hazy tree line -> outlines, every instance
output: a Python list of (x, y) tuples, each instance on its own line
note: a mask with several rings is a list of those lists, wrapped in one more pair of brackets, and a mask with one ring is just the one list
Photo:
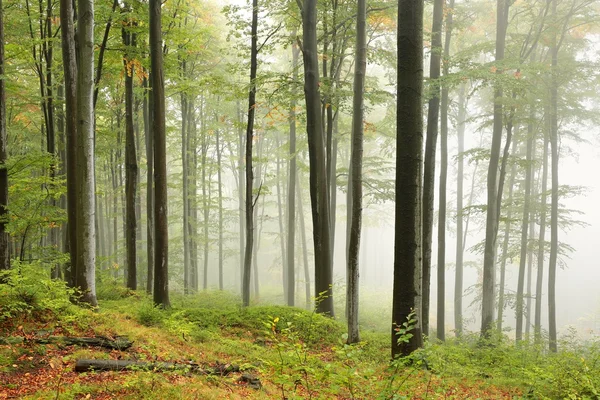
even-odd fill
[[(484, 241), (469, 244), (483, 259), (477, 294), (481, 307), (481, 334), (484, 339), (502, 331), (509, 304), (515, 309), (517, 342), (534, 333), (535, 340), (542, 341), (542, 301), (548, 301), (549, 345), (555, 352), (557, 341), (555, 284), (557, 268), (571, 249), (559, 240), (559, 228), (579, 223), (576, 211), (565, 209), (559, 201), (582, 190), (560, 182), (559, 159), (568, 156), (568, 140), (588, 140), (577, 132), (578, 124), (598, 120), (591, 104), (599, 78), (594, 65), (586, 60), (598, 6), (593, 0), (554, 0), (516, 2), (497, 0), (492, 17), (489, 2), (434, 1), (432, 6), (412, 1), (258, 1), (246, 6), (226, 6), (222, 13), (212, 2), (124, 2), (3, 0), (0, 30), (0, 269), (10, 269), (10, 262), (39, 262), (50, 267), (53, 278), (63, 279), (81, 292), (81, 301), (96, 305), (96, 280), (120, 278), (131, 290), (145, 289), (159, 306), (169, 307), (169, 289), (190, 294), (213, 287), (240, 291), (244, 307), (259, 299), (264, 282), (277, 281), (282, 301), (291, 306), (302, 304), (334, 317), (334, 299), (342, 292), (334, 282), (334, 268), (344, 258), (346, 311), (350, 343), (359, 342), (359, 272), (373, 267), (360, 264), (362, 213), (375, 203), (393, 204), (395, 230), (392, 317), (392, 354), (408, 353), (422, 345), (423, 335), (433, 335), (429, 322), (432, 270), (437, 272), (436, 336), (444, 341), (446, 330), (446, 274), (454, 273), (454, 333), (463, 335), (464, 259), (469, 228), (478, 223), (486, 233)], [(518, 259), (518, 287), (506, 288), (507, 259)], [(412, 336), (405, 342), (396, 341), (397, 326), (410, 321)], [(260, 252), (265, 246), (277, 254), (271, 267), (261, 266)], [(486, 182), (485, 202), (478, 205), (479, 178)], [(465, 148), (465, 138), (481, 136), (479, 147)], [(335, 255), (335, 240), (346, 242), (344, 255)], [(335, 228), (344, 208), (346, 232)], [(456, 247), (456, 260), (447, 260), (446, 247)], [(486, 28), (495, 24), (495, 38)], [(431, 260), (437, 243), (437, 261)]]

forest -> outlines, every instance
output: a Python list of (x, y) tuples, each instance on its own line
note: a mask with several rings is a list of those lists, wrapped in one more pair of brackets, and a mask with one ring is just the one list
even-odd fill
[(0, 399), (246, 399), (600, 399), (600, 248), (600, 185), (594, 176), (600, 165), (600, 1), (587, 0), (0, 0)]

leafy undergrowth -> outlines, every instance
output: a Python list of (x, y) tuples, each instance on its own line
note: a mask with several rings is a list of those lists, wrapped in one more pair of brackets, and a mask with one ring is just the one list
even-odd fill
[[(223, 292), (208, 292), (190, 296), (174, 296), (171, 310), (161, 310), (154, 307), (145, 295), (120, 289), (101, 301), (98, 310), (81, 309), (57, 299), (50, 304), (24, 297), (18, 309), (10, 308), (16, 297), (12, 289), (0, 285), (0, 304), (11, 315), (0, 318), (0, 337), (19, 336), (25, 339), (51, 335), (112, 337), (124, 335), (135, 342), (129, 350), (111, 350), (50, 344), (36, 344), (32, 339), (10, 345), (0, 345), (0, 398), (49, 399), (243, 399), (247, 398), (262, 399), (511, 399), (598, 398), (598, 352), (592, 347), (566, 349), (554, 357), (528, 345), (516, 349), (510, 342), (501, 340), (492, 347), (482, 346), (473, 337), (445, 344), (433, 343), (408, 358), (389, 363), (389, 335), (373, 332), (363, 332), (363, 343), (351, 346), (344, 344), (344, 327), (338, 322), (307, 311), (288, 307), (257, 305), (243, 310), (237, 297)], [(155, 362), (196, 363), (203, 369), (226, 365), (239, 365), (239, 371), (223, 376), (192, 373), (188, 370), (171, 372), (137, 371), (74, 373), (75, 360), (82, 359), (113, 359)], [(243, 373), (259, 378), (263, 388), (258, 390), (239, 380)]]

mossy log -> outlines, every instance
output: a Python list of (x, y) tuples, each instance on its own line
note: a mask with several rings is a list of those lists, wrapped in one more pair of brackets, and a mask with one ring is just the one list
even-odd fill
[(76, 361), (75, 368), (75, 372), (100, 371), (113, 371), (136, 370), (154, 371), (159, 372), (176, 371), (188, 372), (209, 375), (217, 375), (224, 376), (234, 372), (240, 372), (239, 367), (231, 364), (221, 364), (217, 363), (214, 367), (204, 368), (195, 363), (181, 363), (159, 362), (146, 362), (127, 360), (109, 360), (87, 359), (80, 359)]
[(118, 337), (114, 339), (101, 336), (93, 337), (73, 337), (57, 336), (41, 337), (27, 338), (19, 336), (0, 338), (0, 344), (10, 345), (15, 344), (29, 343), (44, 344), (58, 344), (67, 345), (90, 346), (95, 346), (117, 350), (126, 350), (132, 346), (133, 342), (124, 337)]

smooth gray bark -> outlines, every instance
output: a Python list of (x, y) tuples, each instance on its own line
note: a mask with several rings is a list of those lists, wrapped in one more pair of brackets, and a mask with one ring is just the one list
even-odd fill
[(77, 262), (75, 278), (75, 286), (81, 290), (82, 301), (97, 306), (95, 283), (95, 261), (96, 257), (95, 240), (95, 192), (94, 149), (94, 116), (93, 101), (94, 81), (93, 77), (94, 69), (94, 5), (92, 0), (78, 0), (78, 20), (77, 35), (79, 55), (78, 59), (77, 88), (77, 119), (78, 123), (77, 162), (77, 219), (76, 223), (77, 235)]
[(168, 269), (168, 213), (167, 206), (168, 202), (167, 193), (166, 141), (165, 102), (162, 43), (161, 36), (161, 2), (157, 0), (150, 0), (149, 5), (150, 20), (149, 29), (151, 65), (153, 115), (152, 122), (154, 141), (154, 155), (155, 215), (155, 254), (154, 291), (153, 295), (154, 303), (165, 308), (170, 307), (169, 294)]
[(354, 80), (351, 150), (352, 186), (352, 211), (350, 237), (348, 249), (346, 309), (347, 309), (348, 343), (358, 343), (360, 340), (358, 319), (359, 313), (359, 256), (362, 220), (362, 171), (364, 128), (364, 89), (366, 74), (367, 54), (366, 31), (366, 0), (358, 0), (356, 32), (356, 47)]

